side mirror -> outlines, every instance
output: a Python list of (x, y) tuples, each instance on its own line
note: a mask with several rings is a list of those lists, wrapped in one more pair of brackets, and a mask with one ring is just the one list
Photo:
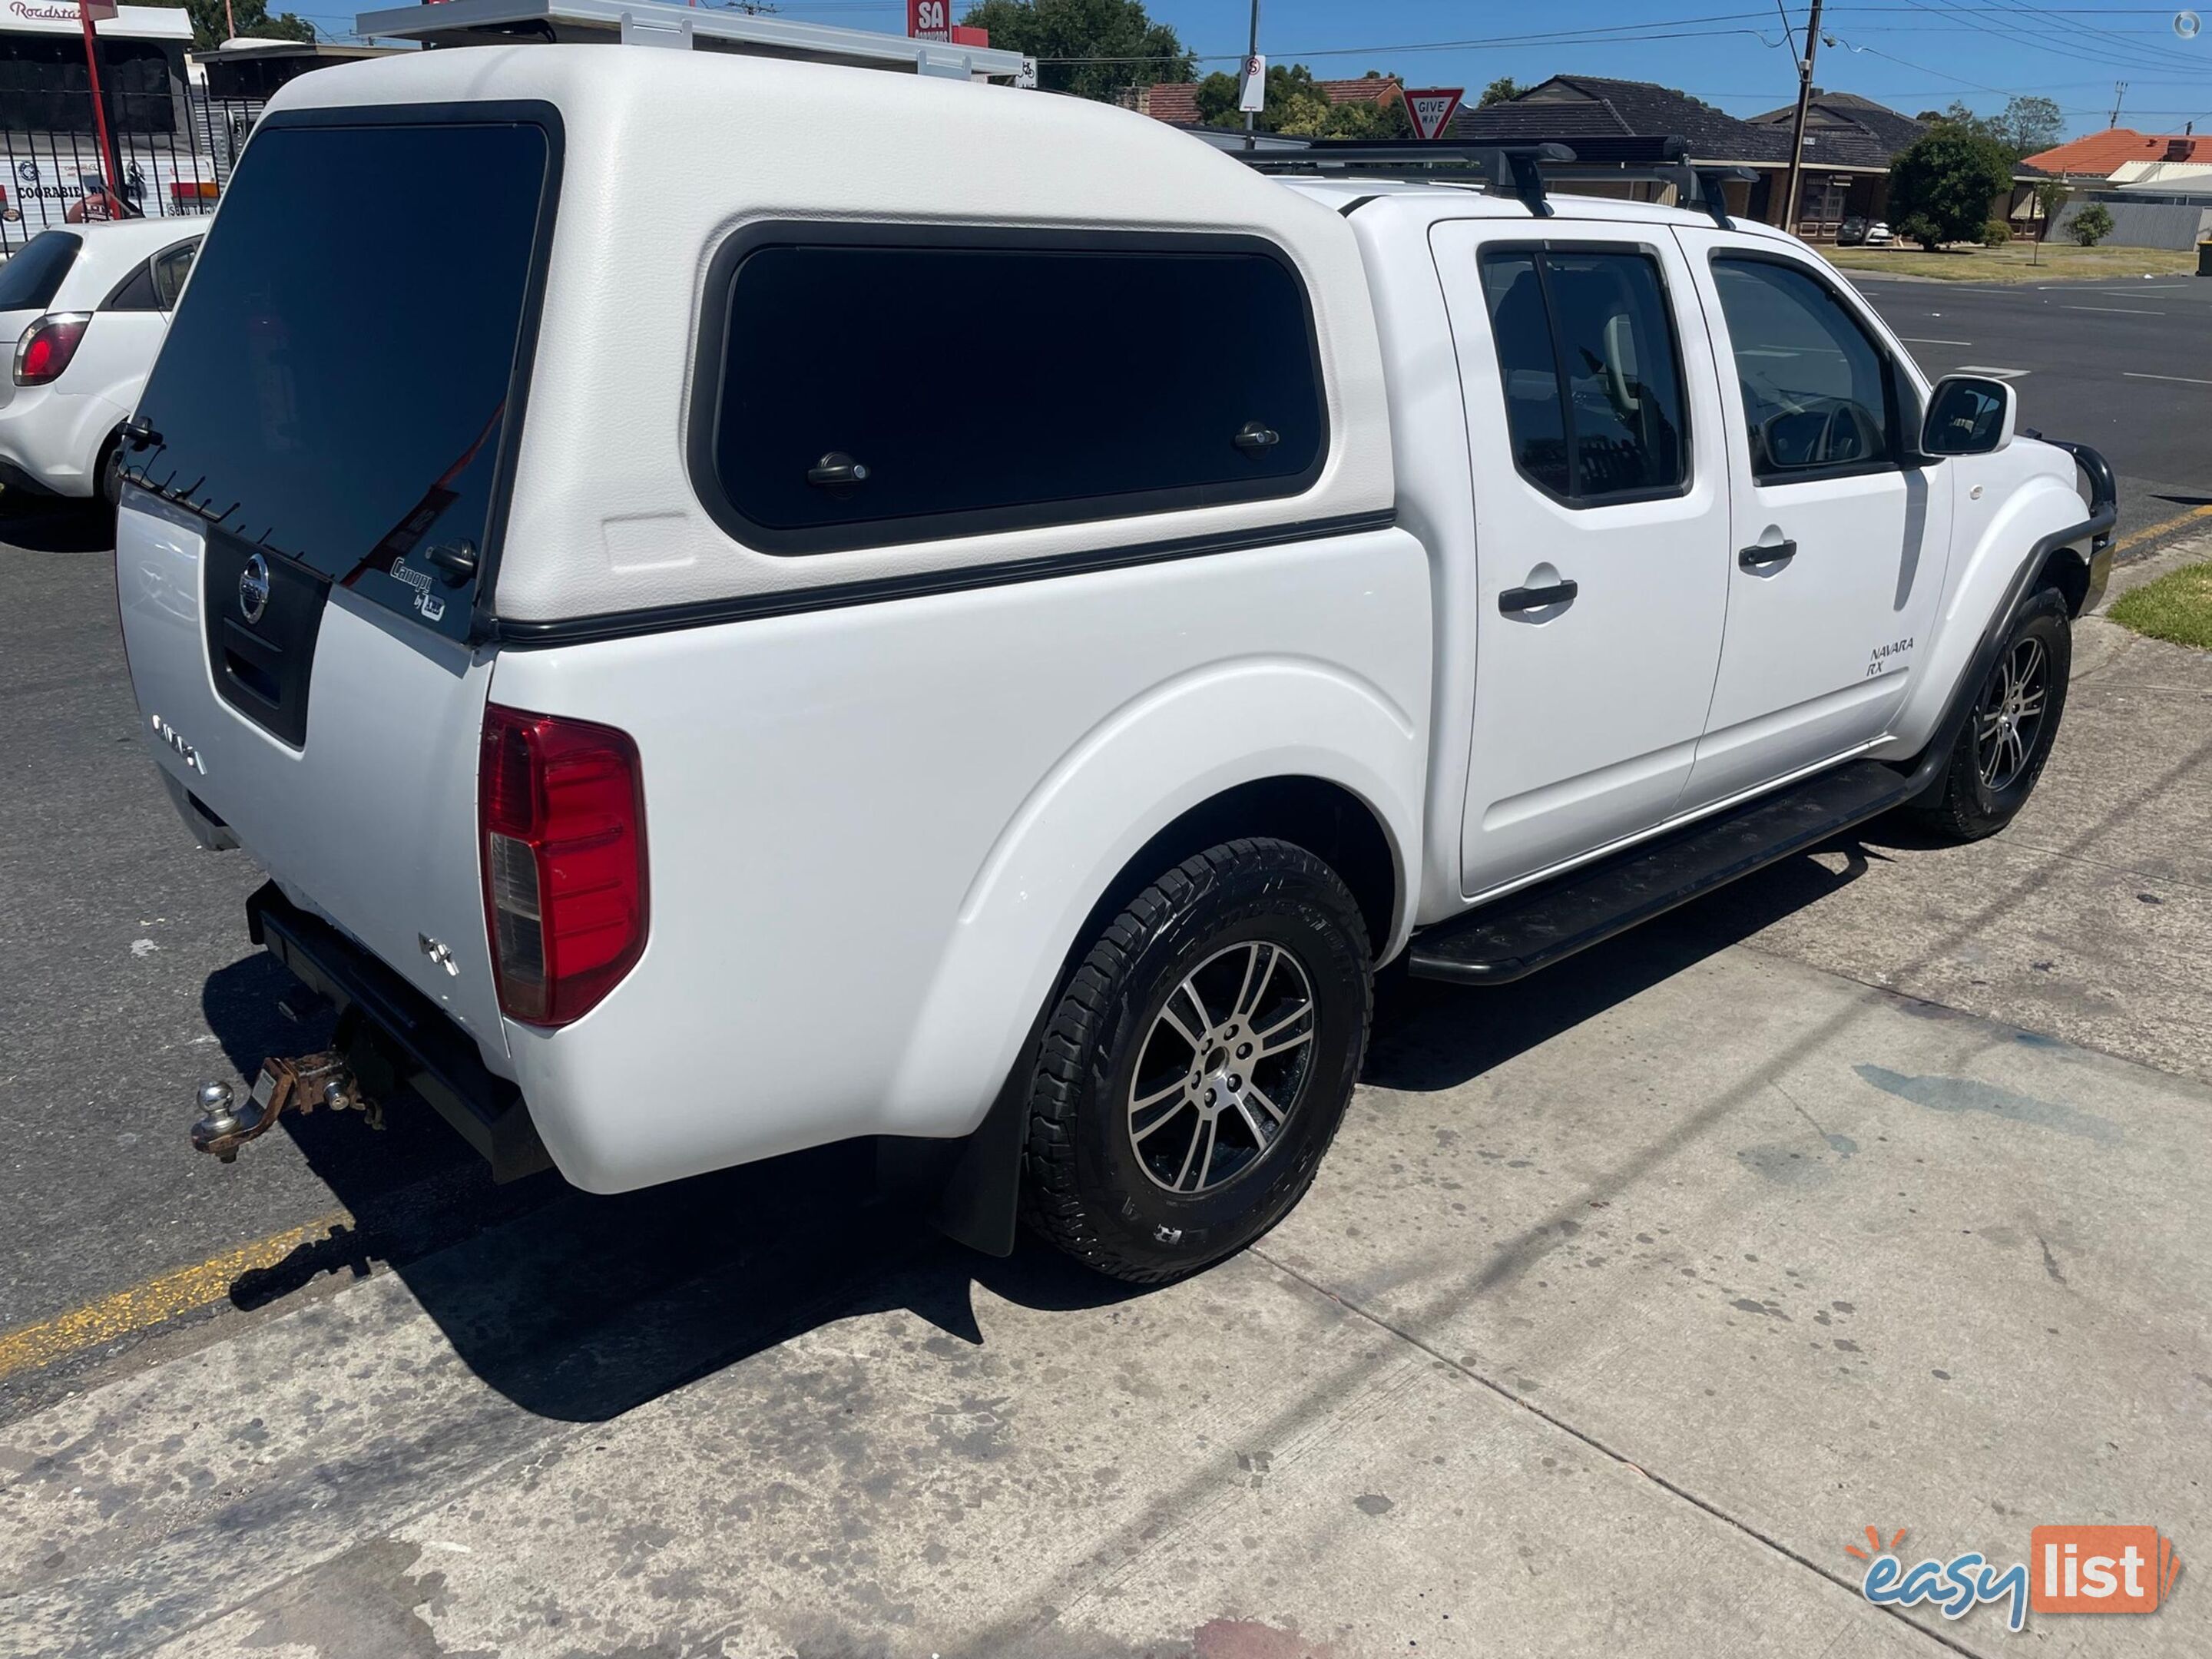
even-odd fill
[(1932, 458), (1990, 453), (2005, 447), (2014, 434), (2017, 414), (2016, 392), (2008, 381), (1969, 374), (1952, 374), (1937, 380), (1929, 397), (1921, 436), (1921, 451)]

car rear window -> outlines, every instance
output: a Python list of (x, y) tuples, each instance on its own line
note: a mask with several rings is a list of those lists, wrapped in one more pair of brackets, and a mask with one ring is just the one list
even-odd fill
[(185, 502), (234, 533), (453, 637), (468, 633), (476, 583), (453, 566), (490, 558), (501, 513), (494, 495), (525, 355), (528, 305), (556, 143), (546, 125), (511, 119), (392, 125), (280, 120), (256, 131), (209, 234), (139, 409), (157, 435), (133, 480)]
[(48, 230), (34, 236), (0, 267), (0, 312), (44, 310), (49, 307), (82, 249), (82, 237), (73, 233)]

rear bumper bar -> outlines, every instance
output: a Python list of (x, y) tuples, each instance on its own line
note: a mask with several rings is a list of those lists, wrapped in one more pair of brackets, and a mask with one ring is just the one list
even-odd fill
[(54, 498), (60, 495), (52, 486), (13, 459), (0, 455), (0, 488), (40, 497)]
[(249, 934), (312, 990), (329, 1000), (337, 1012), (343, 1048), (349, 1024), (365, 1028), (399, 1078), (432, 1106), (490, 1164), (495, 1180), (508, 1181), (550, 1168), (550, 1160), (516, 1086), (485, 1068), (473, 1042), (449, 1018), (390, 969), (328, 924), (295, 907), (272, 881), (258, 890), (247, 902)]

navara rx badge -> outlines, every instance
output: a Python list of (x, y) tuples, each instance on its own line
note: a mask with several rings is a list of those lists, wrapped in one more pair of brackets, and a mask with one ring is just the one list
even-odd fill
[(249, 557), (240, 574), (238, 593), (240, 607), (245, 621), (250, 625), (257, 624), (264, 612), (270, 594), (271, 584), (270, 568), (264, 555), (257, 553)]

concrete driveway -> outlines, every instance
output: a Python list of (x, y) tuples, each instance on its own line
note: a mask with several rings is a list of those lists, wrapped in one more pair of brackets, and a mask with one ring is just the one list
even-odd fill
[(1387, 1654), (2200, 1654), (2212, 1648), (2212, 1607), (2189, 1570), (2151, 1616), (2033, 1615), (2019, 1637), (1987, 1606), (1956, 1620), (1869, 1606), (1846, 1546), (1905, 1528), (1902, 1557), (2021, 1561), (2044, 1522), (2153, 1524), (2195, 1565), (2212, 1539), (2212, 1048), (2206, 1022), (2212, 659), (2088, 629), (2062, 748), (2030, 814), (1996, 842), (1940, 852), (1858, 837), (1522, 986), (1480, 995), (1399, 984), (1388, 991), (1367, 1081), (1310, 1199), (1258, 1249), (1184, 1285), (1134, 1295), (1034, 1252), (986, 1262), (854, 1199), (850, 1160), (836, 1151), (619, 1200), (571, 1196), (393, 1271), (145, 1345), (111, 1379), (0, 1427), (0, 1652), (46, 1656), (794, 1655), (1377, 1659)]

